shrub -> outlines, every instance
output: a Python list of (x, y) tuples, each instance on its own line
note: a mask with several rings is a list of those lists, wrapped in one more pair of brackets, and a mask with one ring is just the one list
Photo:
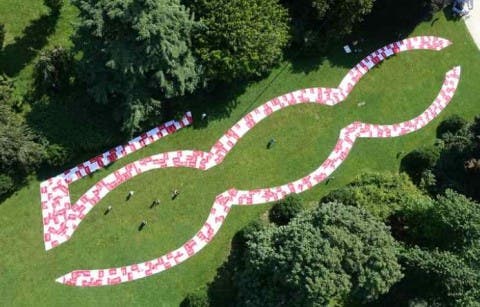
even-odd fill
[(262, 229), (265, 225), (259, 220), (254, 220), (248, 224), (235, 234), (234, 239), (235, 243), (240, 246), (243, 246), (247, 241), (253, 237), (256, 232)]
[(206, 70), (207, 78), (227, 82), (238, 79), (247, 79), (259, 76), (267, 72), (281, 60), (283, 49), (289, 41), (289, 31), (287, 10), (279, 4), (277, 0), (189, 0), (188, 4), (205, 27), (201, 28), (195, 38), (197, 56), (202, 60)]
[(2, 196), (9, 192), (13, 189), (14, 185), (14, 183), (11, 177), (7, 175), (3, 174), (0, 174), (0, 196)]
[(296, 195), (290, 195), (274, 204), (274, 206), (270, 209), (269, 216), (270, 221), (274, 223), (279, 226), (288, 224), (292, 218), (293, 218), (305, 208), (300, 197)]
[(39, 166), (44, 156), (43, 148), (40, 144), (36, 143), (36, 136), (27, 125), (22, 122), (16, 114), (11, 111), (10, 107), (4, 104), (0, 104), (0, 171), (13, 176), (23, 176), (28, 174)]
[(288, 7), (293, 20), (292, 24), (293, 40), (298, 45), (319, 50), (325, 50), (331, 43), (342, 39), (353, 31), (357, 25), (363, 21), (365, 17), (371, 12), (374, 5), (375, 0), (352, 0), (346, 1), (324, 0), (281, 0), (287, 8)]
[(207, 293), (208, 292), (203, 289), (199, 289), (194, 292), (187, 295), (181, 303), (180, 306), (183, 307), (206, 307), (210, 306), (209, 301), (209, 299)]
[[(480, 115), (476, 115), (478, 116), (475, 116), (474, 120), (470, 128), (470, 130), (474, 137), (480, 136)], [(477, 139), (478, 141), (478, 138)]]
[(451, 0), (430, 0), (428, 6), (429, 10), (430, 8), (431, 13), (433, 13), (437, 12), (441, 10), (452, 2)]
[(425, 300), (427, 302), (426, 306), (477, 306), (480, 298), (480, 283), (479, 272), (467, 262), (457, 255), (453, 253), (436, 249), (432, 250), (424, 250), (417, 247), (407, 249), (399, 259), (405, 271), (406, 275), (402, 283), (405, 288), (404, 294)]
[(64, 3), (64, 0), (44, 0), (44, 5), (50, 8), (50, 9), (54, 14), (58, 13), (61, 9)]
[(420, 190), (421, 188), (423, 191), (430, 192), (434, 192), (437, 182), (436, 177), (432, 170), (429, 169), (422, 172), (420, 179), (419, 186)]
[(160, 115), (162, 101), (193, 92), (198, 86), (202, 70), (192, 53), (191, 34), (201, 24), (194, 21), (189, 11), (177, 0), (145, 0), (141, 1), (121, 0), (72, 0), (73, 4), (79, 9), (78, 28), (73, 39), (75, 51), (83, 54), (78, 66), (78, 79), (85, 83), (88, 93), (95, 102), (108, 105), (120, 115), (122, 123), (122, 130), (130, 136), (150, 117)]
[(405, 174), (396, 174), (364, 173), (357, 177), (354, 181), (343, 187), (333, 190), (321, 199), (321, 203), (337, 201), (346, 205), (358, 207), (366, 210), (373, 215), (378, 218), (385, 221), (397, 210), (405, 206), (405, 204), (414, 202), (425, 197), (411, 181), (409, 177)]
[(41, 89), (45, 90), (50, 89), (57, 91), (63, 86), (68, 84), (72, 69), (73, 69), (73, 56), (71, 52), (63, 47), (58, 46), (51, 49), (42, 51), (38, 60), (35, 66), (34, 77), (37, 89)]
[(438, 148), (431, 146), (418, 149), (411, 152), (404, 157), (401, 162), (401, 170), (404, 171), (411, 177), (413, 182), (417, 184), (420, 182), (423, 172), (429, 170), (433, 169), (440, 155)]
[(452, 115), (440, 123), (438, 127), (437, 128), (437, 137), (440, 138), (446, 133), (456, 134), (459, 131), (467, 126), (467, 121), (458, 115)]
[(339, 203), (329, 203), (301, 213), (287, 225), (280, 227), (268, 226), (256, 233), (254, 237), (248, 241), (243, 266), (234, 277), (238, 290), (239, 306), (303, 306), (356, 305), (369, 302), (383, 294), (402, 277), (401, 268), (397, 261), (397, 246), (385, 224), (363, 210), (350, 206), (345, 206)]
[(5, 29), (4, 25), (0, 23), (0, 50), (2, 50), (4, 42), (6, 32)]
[(52, 144), (46, 147), (46, 156), (45, 160), (48, 165), (55, 167), (63, 166), (69, 159), (71, 155), (70, 151), (66, 148), (58, 144)]
[(5, 75), (0, 75), (0, 102), (3, 104), (9, 103), (12, 98), (14, 90), (12, 80)]

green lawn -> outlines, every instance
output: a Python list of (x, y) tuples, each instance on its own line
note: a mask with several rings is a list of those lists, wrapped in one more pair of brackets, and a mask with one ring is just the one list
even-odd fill
[[(355, 120), (377, 123), (392, 123), (412, 118), (423, 111), (437, 95), (445, 73), (454, 66), (462, 65), (462, 77), (456, 96), (440, 118), (456, 112), (469, 119), (479, 113), (480, 81), (480, 54), (467, 32), (463, 23), (447, 21), (442, 13), (432, 27), (428, 21), (420, 25), (410, 35), (437, 35), (450, 39), (455, 44), (440, 52), (426, 51), (407, 52), (388, 60), (363, 78), (346, 102), (334, 107), (311, 105), (293, 107), (277, 113), (266, 119), (242, 139), (221, 165), (206, 172), (188, 169), (169, 169), (152, 171), (127, 182), (111, 193), (86, 218), (70, 241), (48, 252), (43, 248), (39, 188), (39, 181), (34, 179), (24, 188), (0, 205), (0, 305), (66, 306), (85, 305), (105, 306), (133, 305), (176, 306), (190, 292), (212, 280), (218, 268), (227, 257), (231, 239), (236, 231), (265, 212), (270, 206), (234, 208), (214, 241), (197, 255), (183, 264), (163, 273), (141, 280), (117, 286), (85, 289), (69, 287), (55, 283), (54, 279), (74, 269), (119, 266), (151, 259), (181, 245), (199, 229), (207, 215), (216, 195), (231, 187), (246, 189), (282, 184), (309, 173), (321, 163), (331, 150), (342, 127)], [(195, 149), (208, 150), (218, 137), (245, 113), (273, 97), (295, 89), (314, 86), (336, 87), (344, 75), (358, 59), (342, 54), (340, 47), (335, 57), (301, 59), (285, 63), (265, 79), (248, 87), (243, 94), (232, 98), (237, 102), (229, 116), (211, 121), (208, 127), (200, 129), (187, 128), (114, 164), (107, 169), (71, 185), (72, 199), (76, 198), (100, 178), (129, 162), (154, 153), (179, 149)], [(362, 171), (397, 171), (400, 160), (395, 157), (399, 151), (406, 152), (424, 144), (433, 144), (436, 126), (441, 118), (420, 131), (400, 138), (379, 140), (359, 140), (348, 159), (335, 174), (336, 179), (327, 185), (323, 184), (303, 194), (307, 201), (316, 201), (330, 189), (346, 184)], [(18, 8), (1, 1), (0, 6), (0, 21), (6, 22), (10, 42), (42, 14), (42, 10), (23, 7)], [(69, 6), (63, 11), (50, 41), (65, 41), (72, 28), (66, 20), (75, 12)], [(20, 82), (28, 82), (32, 57), (17, 74)], [(390, 41), (367, 42), (366, 53)], [(172, 188), (179, 188), (182, 194), (174, 201), (168, 200)], [(266, 142), (273, 136), (278, 141), (273, 150), (265, 150)], [(154, 209), (147, 208), (155, 197), (162, 199), (162, 205)], [(150, 222), (144, 231), (138, 233), (137, 228), (143, 218)], [(135, 195), (128, 203), (124, 200), (128, 190), (136, 190)], [(103, 213), (108, 204), (115, 208), (105, 217)], [(202, 106), (192, 101), (195, 111), (202, 111)], [(22, 25), (14, 23), (23, 18), (31, 20)], [(357, 108), (358, 101), (366, 101), (366, 106)], [(8, 59), (0, 58), (0, 65), (5, 65)]]
[(74, 23), (77, 12), (76, 8), (67, 1), (61, 12), (60, 16), (53, 16), (50, 12), (48, 8), (44, 6), (42, 0), (3, 0), (0, 4), (0, 23), (5, 24), (6, 33), (4, 46), (4, 50), (0, 52), (0, 71), (16, 79), (17, 90), (20, 95), (24, 94), (28, 91), (31, 80), (31, 76), (33, 69), (33, 62), (41, 49), (51, 47), (57, 45), (67, 46), (71, 45), (69, 37), (74, 31)]

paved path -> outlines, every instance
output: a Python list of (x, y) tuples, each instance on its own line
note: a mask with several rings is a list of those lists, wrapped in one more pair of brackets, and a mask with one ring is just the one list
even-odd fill
[(478, 48), (480, 49), (480, 0), (473, 0), (474, 5), (472, 10), (468, 16), (464, 17), (464, 19), (468, 29), (470, 32)]

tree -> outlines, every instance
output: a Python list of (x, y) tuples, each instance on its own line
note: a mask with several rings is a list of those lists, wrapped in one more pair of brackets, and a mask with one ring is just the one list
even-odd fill
[(4, 76), (0, 76), (0, 196), (12, 191), (17, 183), (24, 179), (24, 177), (39, 166), (43, 159), (44, 152), (43, 146), (37, 143), (35, 134), (30, 129), (12, 110), (10, 106), (14, 101), (13, 90), (14, 90), (12, 81)]
[(45, 159), (48, 165), (49, 165), (53, 167), (58, 167), (62, 166), (67, 163), (67, 162), (71, 157), (72, 155), (69, 149), (61, 145), (57, 144), (49, 144), (45, 149)]
[(457, 193), (447, 190), (445, 194), (434, 199), (407, 205), (397, 212), (398, 219), (404, 222), (404, 233), (401, 238), (404, 246), (401, 250), (400, 263), (404, 269), (405, 277), (379, 305), (389, 305), (389, 301), (397, 301), (399, 296), (411, 301), (422, 300), (433, 306), (471, 306), (473, 302), (479, 302), (480, 296), (480, 206), (476, 203)]
[(76, 50), (83, 54), (80, 64), (80, 75), (93, 99), (99, 103), (109, 103), (121, 117), (124, 131), (132, 134), (148, 116), (161, 116), (161, 101), (193, 91), (198, 86), (200, 69), (191, 53), (191, 33), (199, 24), (193, 20), (188, 10), (177, 0), (76, 0), (72, 1), (80, 9), (80, 24), (75, 41)]
[(400, 210), (397, 214), (402, 216), (408, 231), (409, 245), (417, 245), (429, 248), (441, 248), (439, 249), (460, 253), (465, 249), (471, 246), (480, 239), (480, 205), (462, 195), (448, 189), (445, 194), (437, 197), (437, 199), (419, 203), (414, 206), (406, 206)]
[(0, 196), (2, 196), (6, 194), (12, 190), (14, 186), (14, 184), (13, 179), (9, 176), (5, 174), (1, 174), (0, 172)]
[(282, 0), (289, 9), (293, 19), (294, 42), (299, 45), (317, 49), (325, 49), (330, 42), (340, 40), (346, 35), (351, 33), (356, 25), (364, 19), (372, 10), (375, 0), (349, 0), (345, 1), (325, 0)]
[(403, 174), (398, 174), (363, 173), (352, 182), (345, 186), (332, 191), (322, 198), (321, 202), (329, 202), (336, 201), (344, 204), (361, 208), (366, 210), (375, 216), (385, 221), (393, 213), (401, 208), (407, 203), (413, 203), (419, 200), (428, 198), (411, 182), (407, 175)]
[(480, 136), (480, 115), (476, 115), (478, 116), (475, 116), (474, 120), (471, 126), (470, 127), (471, 134), (475, 137)]
[(292, 219), (301, 212), (304, 208), (303, 202), (302, 202), (301, 198), (296, 195), (290, 195), (285, 198), (275, 203), (269, 212), (269, 220), (277, 225), (285, 225), (289, 223), (291, 219)]
[(6, 33), (4, 24), (0, 23), (0, 50), (4, 49), (3, 48), (4, 41), (5, 39), (5, 35)]
[(455, 114), (449, 117), (440, 123), (438, 127), (437, 128), (437, 137), (440, 138), (446, 133), (456, 134), (458, 132), (466, 127), (467, 127), (468, 122), (460, 116)]
[(439, 138), (433, 147), (421, 148), (413, 151), (405, 156), (402, 162), (401, 168), (408, 173), (414, 182), (418, 185), (429, 186), (428, 191), (433, 195), (437, 193), (443, 193), (448, 189), (452, 189), (480, 201), (480, 134), (480, 117), (476, 117), (472, 123), (467, 123), (458, 116), (453, 116), (440, 124), (438, 130)]
[(322, 204), (311, 211), (304, 211), (287, 225), (281, 227), (269, 226), (255, 233), (247, 243), (247, 249), (244, 262), (244, 269), (236, 275), (239, 292), (239, 304), (251, 306), (303, 306), (324, 305), (349, 301), (368, 302), (385, 292), (403, 276), (397, 262), (396, 245), (386, 226), (364, 210), (336, 203)]
[[(460, 257), (450, 252), (436, 250), (430, 251), (415, 247), (405, 250), (400, 258), (402, 265), (405, 269), (405, 279), (398, 285), (411, 300), (421, 298), (427, 302), (430, 306), (472, 306), (476, 304), (480, 301), (480, 276), (479, 271), (474, 269)], [(395, 288), (393, 292), (398, 291)]]
[(53, 14), (57, 14), (58, 15), (64, 3), (64, 0), (44, 0), (44, 2), (45, 6), (49, 7)]
[(202, 288), (201, 288), (199, 289), (198, 289), (194, 292), (187, 294), (187, 295), (182, 302), (181, 301), (180, 307), (206, 307), (210, 306), (208, 295), (206, 290)]
[(2, 103), (0, 106), (0, 172), (8, 175), (12, 177), (21, 177), (26, 175), (38, 167), (42, 161), (44, 153), (41, 145), (35, 142), (35, 136), (29, 128), (10, 110), (9, 106)]
[(440, 156), (440, 151), (437, 147), (433, 146), (428, 146), (417, 149), (409, 153), (402, 159), (401, 164), (401, 170), (406, 172), (410, 177), (416, 184), (420, 183), (422, 176), (425, 171), (432, 170)]
[(62, 47), (58, 46), (51, 49), (45, 50), (40, 53), (40, 56), (35, 66), (34, 77), (37, 89), (52, 89), (57, 92), (62, 86), (68, 85), (73, 66), (73, 56), (70, 51)]
[(272, 67), (280, 61), (283, 50), (289, 40), (288, 14), (286, 9), (281, 6), (276, 0), (188, 0), (187, 4), (204, 25), (197, 33), (195, 37), (195, 52), (205, 66), (207, 78), (227, 82), (237, 79), (247, 79), (258, 76), (270, 71)]

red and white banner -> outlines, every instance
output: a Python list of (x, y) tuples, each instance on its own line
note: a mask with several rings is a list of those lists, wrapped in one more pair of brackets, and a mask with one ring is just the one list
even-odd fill
[[(449, 40), (431, 36), (423, 36), (410, 38), (390, 44), (370, 54), (347, 73), (338, 88), (312, 88), (299, 90), (274, 98), (250, 112), (227, 131), (213, 146), (209, 152), (190, 150), (182, 150), (156, 154), (131, 163), (110, 174), (91, 187), (75, 204), (71, 205), (68, 190), (68, 184), (105, 165), (137, 149), (154, 140), (160, 130), (153, 133), (147, 133), (131, 141), (133, 145), (129, 145), (118, 147), (60, 175), (43, 182), (41, 188), (45, 246), (47, 250), (68, 240), (88, 212), (106, 195), (122, 183), (149, 170), (170, 167), (186, 167), (206, 170), (220, 164), (235, 145), (246, 133), (262, 120), (277, 111), (292, 105), (311, 103), (333, 106), (345, 100), (357, 83), (368, 71), (387, 58), (403, 51), (424, 49), (438, 51), (450, 45)], [(243, 191), (232, 188), (218, 195), (215, 199), (205, 224), (193, 237), (177, 249), (155, 259), (136, 264), (115, 268), (88, 270), (75, 270), (57, 279), (60, 283), (76, 286), (98, 286), (111, 285), (134, 280), (164, 271), (184, 261), (195, 254), (210, 242), (219, 230), (233, 205), (257, 205), (279, 200), (292, 193), (302, 193), (323, 181), (345, 161), (357, 138), (387, 138), (400, 136), (419, 130), (435, 118), (448, 105), (456, 91), (460, 78), (460, 67), (455, 67), (447, 73), (438, 95), (433, 102), (422, 114), (405, 122), (389, 125), (381, 125), (358, 122), (354, 122), (341, 129), (337, 143), (327, 159), (314, 171), (300, 179), (275, 187)], [(174, 124), (175, 130), (191, 123), (191, 117), (188, 113), (182, 123)]]

